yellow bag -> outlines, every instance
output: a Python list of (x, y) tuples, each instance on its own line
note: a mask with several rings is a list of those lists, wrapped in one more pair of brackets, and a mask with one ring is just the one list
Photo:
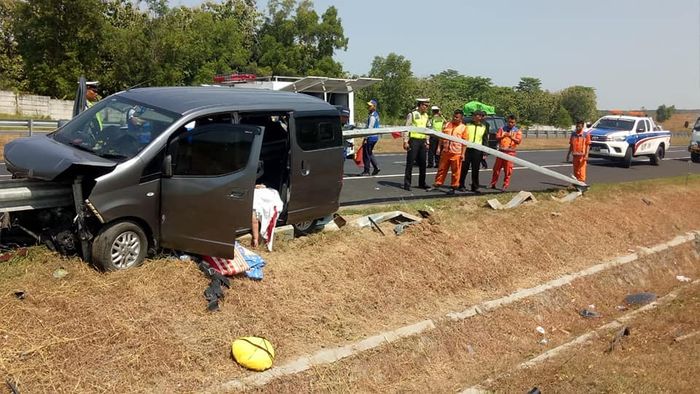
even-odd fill
[(244, 367), (256, 371), (263, 371), (270, 368), (274, 362), (275, 353), (271, 343), (266, 339), (259, 337), (241, 337), (232, 342), (232, 353), (235, 361)]

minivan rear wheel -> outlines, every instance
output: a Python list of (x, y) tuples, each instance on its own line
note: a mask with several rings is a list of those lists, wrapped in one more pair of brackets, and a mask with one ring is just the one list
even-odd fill
[(122, 221), (104, 227), (98, 234), (93, 241), (92, 248), (92, 262), (105, 271), (114, 271), (127, 269), (138, 266), (142, 264), (146, 256), (148, 248), (148, 241), (144, 231), (138, 224), (128, 221)]
[(318, 219), (312, 219), (314, 220), (309, 220), (298, 223), (293, 225), (295, 234), (295, 236), (300, 236), (309, 234), (314, 232), (318, 230), (318, 226), (317, 225), (319, 221)]

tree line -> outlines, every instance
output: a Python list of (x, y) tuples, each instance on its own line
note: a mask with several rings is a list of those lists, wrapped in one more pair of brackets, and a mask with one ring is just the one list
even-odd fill
[(190, 85), (211, 83), (214, 75), (236, 72), (263, 75), (311, 75), (339, 77), (344, 75), (342, 65), (332, 57), (335, 51), (346, 49), (348, 43), (336, 8), (331, 6), (320, 15), (315, 11), (311, 0), (270, 0), (265, 12), (258, 11), (254, 0), (226, 0), (220, 3), (206, 2), (197, 7), (169, 7), (167, 0), (0, 0), (0, 88), (13, 89), (60, 98), (73, 98), (78, 77), (84, 75), (90, 80), (100, 80), (102, 91), (111, 93), (136, 85), (149, 86)]
[[(166, 0), (0, 0), (0, 89), (10, 89), (72, 100), (78, 77), (83, 74), (90, 80), (100, 80), (102, 92), (108, 94), (134, 86), (174, 86), (212, 83), (213, 75), (238, 72), (260, 75), (351, 77), (334, 57), (336, 52), (347, 49), (348, 43), (337, 8), (330, 6), (320, 14), (316, 12), (312, 0), (269, 0), (265, 11), (259, 11), (254, 0), (226, 0), (220, 3), (206, 2), (197, 7), (171, 7)], [(454, 70), (446, 70), (428, 77), (417, 77), (412, 73), (410, 60), (391, 52), (385, 57), (375, 57), (366, 76), (384, 79), (381, 83), (360, 91), (356, 96), (356, 118), (363, 119), (366, 100), (377, 98), (384, 124), (399, 123), (414, 104), (415, 97), (428, 96), (447, 113), (474, 99), (495, 106), (499, 115), (515, 114), (523, 123), (551, 124), (567, 128), (576, 119), (594, 120), (597, 116), (595, 91), (592, 87), (572, 86), (557, 92), (542, 90), (540, 79), (523, 76), (517, 86), (496, 86), (490, 78), (463, 75)]]

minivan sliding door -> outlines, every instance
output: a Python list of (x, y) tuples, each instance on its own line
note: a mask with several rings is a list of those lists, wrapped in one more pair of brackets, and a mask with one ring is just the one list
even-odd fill
[(170, 167), (162, 181), (161, 220), (161, 235), (163, 247), (216, 257), (233, 257), (235, 236), (251, 228), (253, 193), (264, 128), (255, 126), (217, 123), (205, 118), (202, 122), (196, 121), (190, 130), (184, 128), (169, 142), (165, 161)]

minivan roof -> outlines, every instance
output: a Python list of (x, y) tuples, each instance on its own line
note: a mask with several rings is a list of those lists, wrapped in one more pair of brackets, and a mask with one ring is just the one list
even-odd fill
[(337, 109), (328, 103), (316, 97), (304, 94), (251, 88), (211, 87), (153, 87), (131, 89), (118, 94), (123, 97), (146, 104), (150, 104), (171, 112), (182, 114), (211, 107), (229, 106), (240, 106), (247, 110), (276, 110), (281, 109), (293, 111), (337, 111)]

